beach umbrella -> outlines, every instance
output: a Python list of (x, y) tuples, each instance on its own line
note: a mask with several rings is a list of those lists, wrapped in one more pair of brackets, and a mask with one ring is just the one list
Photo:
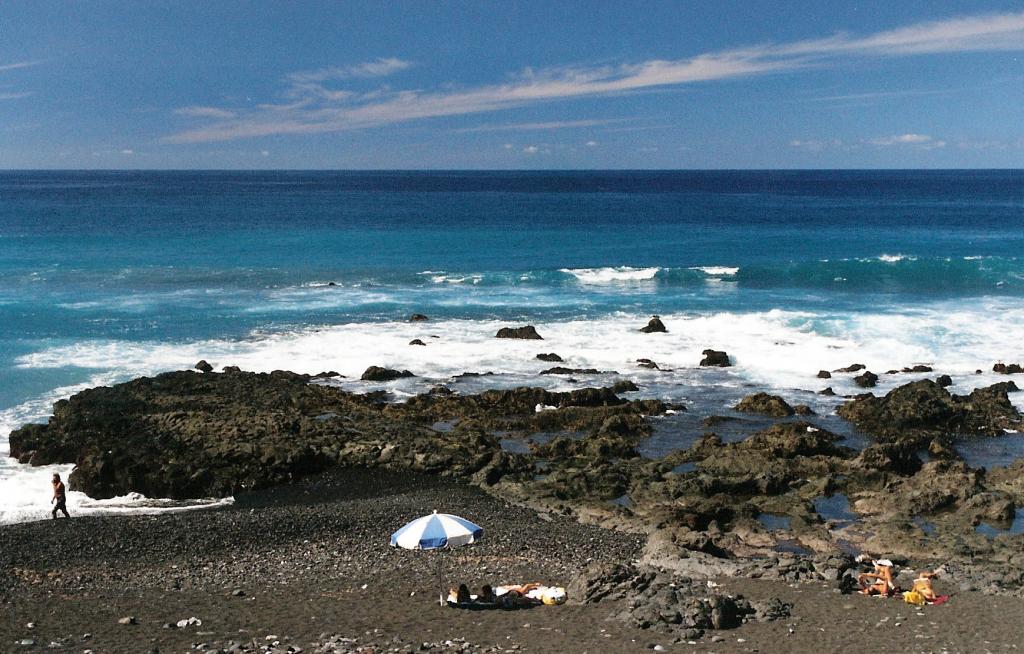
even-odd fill
[[(463, 518), (449, 514), (440, 514), (435, 510), (432, 514), (413, 520), (392, 534), (390, 540), (390, 546), (413, 550), (443, 550), (470, 544), (482, 537), (483, 528)], [(445, 604), (442, 564), (443, 558), (438, 556), (438, 578), (440, 590), (440, 604)]]

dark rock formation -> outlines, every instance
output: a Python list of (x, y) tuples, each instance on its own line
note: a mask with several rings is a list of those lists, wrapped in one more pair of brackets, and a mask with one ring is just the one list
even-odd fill
[(743, 398), (734, 408), (737, 411), (760, 414), (772, 417), (785, 417), (794, 415), (795, 411), (783, 398), (763, 392), (760, 392)]
[(934, 371), (932, 367), (926, 365), (922, 365), (918, 364), (910, 367), (905, 367), (901, 369), (901, 372), (906, 373), (925, 373)]
[(1015, 363), (1011, 364), (998, 363), (993, 366), (993, 372), (1001, 374), (1019, 374), (1024, 372), (1024, 368), (1019, 364)]
[(831, 373), (827, 370), (820, 370), (817, 374), (817, 378), (824, 379), (828, 379), (832, 377)]
[(623, 380), (616, 382), (612, 385), (611, 390), (615, 393), (635, 392), (640, 390), (638, 386), (631, 380)]
[(711, 349), (705, 349), (702, 353), (704, 357), (699, 364), (700, 366), (709, 367), (729, 367), (732, 365), (728, 355), (725, 351), (718, 351)]
[[(583, 374), (602, 374), (602, 371), (593, 368), (585, 369), (557, 366), (541, 371), (540, 374), (545, 375), (560, 375)], [(618, 374), (613, 371), (608, 371), (608, 374)]]
[(866, 368), (864, 364), (856, 363), (849, 366), (835, 370), (834, 372), (849, 373), (853, 372), (857, 372)]
[(542, 353), (536, 355), (536, 359), (547, 362), (562, 362), (565, 360), (556, 353)]
[(204, 359), (195, 364), (194, 369), (198, 370), (205, 373), (212, 372), (214, 367)]
[(659, 370), (658, 364), (652, 360), (647, 358), (641, 358), (636, 360), (639, 367), (648, 369)]
[(863, 388), (868, 388), (873, 387), (877, 384), (878, 376), (870, 371), (866, 371), (862, 374), (854, 377), (854, 382), (859, 386)]
[(222, 372), (229, 373), (241, 372), (241, 371), (240, 367), (236, 366), (232, 366), (228, 365), (230, 366), (225, 366), (222, 368)]
[(896, 388), (883, 397), (862, 395), (838, 407), (838, 414), (858, 427), (875, 435), (891, 439), (905, 437), (930, 439), (929, 433), (938, 432), (978, 435), (1002, 433), (1003, 428), (1019, 428), (1020, 415), (1007, 396), (1008, 388), (998, 385), (975, 390), (969, 396), (954, 396), (932, 380), (920, 380)]
[(495, 338), (515, 339), (544, 340), (537, 332), (534, 326), (529, 325), (521, 327), (506, 327), (499, 329)]
[(652, 316), (647, 325), (638, 330), (644, 333), (664, 333), (668, 331), (664, 324), (661, 320), (659, 316)]
[(421, 340), (417, 338), (410, 341), (408, 345), (424, 346), (427, 344)]
[(937, 377), (936, 380), (936, 384), (943, 388), (946, 388), (952, 385), (952, 378), (948, 375), (944, 374)]
[(360, 378), (363, 381), (384, 382), (396, 380), (401, 378), (414, 377), (415, 375), (406, 369), (401, 371), (377, 366), (370, 366), (364, 372)]
[(835, 396), (836, 394), (832, 388), (833, 387), (827, 387), (818, 392), (819, 395), (828, 396)]
[(408, 320), (411, 322), (418, 322), (425, 321), (429, 320), (428, 316), (420, 313), (413, 313)]

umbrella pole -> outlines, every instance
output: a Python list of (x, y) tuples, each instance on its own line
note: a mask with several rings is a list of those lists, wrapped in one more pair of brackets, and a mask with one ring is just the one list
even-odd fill
[(442, 566), (443, 560), (443, 551), (438, 553), (438, 571), (439, 593), (439, 602), (440, 606), (444, 606), (445, 602), (443, 586)]

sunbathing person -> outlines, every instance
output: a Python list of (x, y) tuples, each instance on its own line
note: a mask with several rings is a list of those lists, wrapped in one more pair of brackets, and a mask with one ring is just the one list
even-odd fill
[(894, 594), (895, 590), (895, 586), (892, 573), (893, 569), (893, 563), (886, 559), (873, 561), (874, 567), (874, 572), (870, 573), (863, 573), (858, 576), (858, 581), (861, 586), (860, 594), (868, 595), (879, 595), (888, 597)]
[(460, 604), (468, 603), (472, 601), (472, 599), (467, 585), (463, 583), (458, 586), (458, 588), (450, 588), (448, 596), (448, 601)]
[(478, 602), (492, 603), (497, 601), (497, 597), (494, 592), (492, 588), (488, 583), (481, 587), (481, 592), (477, 599)]
[(928, 603), (935, 602), (938, 597), (933, 588), (932, 583), (932, 579), (937, 578), (939, 573), (926, 571), (921, 571), (915, 579), (913, 583), (912, 591), (917, 591)]

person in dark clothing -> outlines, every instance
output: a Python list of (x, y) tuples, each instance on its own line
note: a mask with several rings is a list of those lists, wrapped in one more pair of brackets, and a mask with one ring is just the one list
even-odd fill
[(55, 503), (52, 512), (53, 519), (57, 518), (58, 511), (63, 513), (65, 517), (69, 518), (70, 516), (66, 508), (66, 491), (64, 483), (62, 482), (59, 474), (54, 474), (52, 478), (53, 496), (51, 503)]

